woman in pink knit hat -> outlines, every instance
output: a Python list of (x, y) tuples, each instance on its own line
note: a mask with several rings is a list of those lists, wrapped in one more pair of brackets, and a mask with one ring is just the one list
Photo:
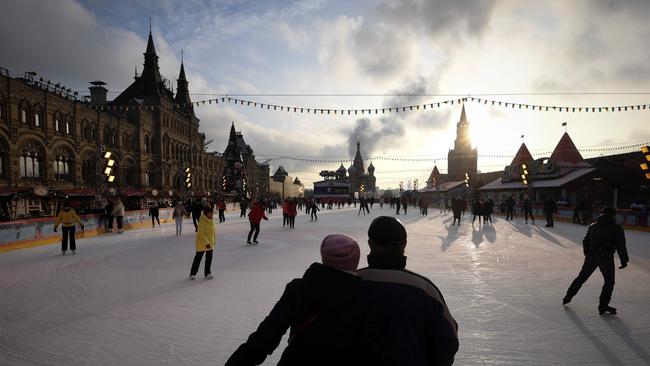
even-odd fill
[(286, 287), (283, 295), (260, 325), (227, 361), (226, 366), (259, 365), (277, 348), (283, 335), (290, 329), (289, 343), (282, 355), (278, 365), (354, 365), (363, 364), (353, 356), (359, 351), (356, 346), (357, 324), (361, 318), (356, 305), (360, 279), (355, 274), (360, 256), (359, 245), (353, 238), (344, 234), (330, 234), (322, 242), (320, 248), (322, 263), (313, 263), (301, 278), (292, 280)]

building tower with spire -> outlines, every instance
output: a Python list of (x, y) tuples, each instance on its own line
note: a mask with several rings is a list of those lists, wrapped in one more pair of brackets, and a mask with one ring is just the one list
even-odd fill
[(376, 179), (374, 175), (375, 168), (372, 162), (368, 168), (368, 173), (366, 173), (362, 156), (360, 150), (360, 143), (358, 140), (356, 152), (353, 162), (348, 171), (350, 182), (350, 192), (359, 192), (362, 185), (363, 185), (366, 193), (372, 192), (376, 192)]
[(460, 119), (456, 126), (456, 139), (454, 143), (454, 149), (449, 150), (448, 155), (448, 170), (447, 179), (450, 181), (457, 181), (464, 180), (466, 172), (471, 180), (476, 177), (477, 171), (477, 166), (478, 152), (476, 148), (472, 149), (470, 134), (470, 126), (466, 116), (464, 105), (463, 105)]

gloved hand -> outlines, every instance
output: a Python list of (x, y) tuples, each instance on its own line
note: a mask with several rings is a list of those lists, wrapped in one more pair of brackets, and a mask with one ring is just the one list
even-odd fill
[(58, 228), (57, 230), (57, 227), (54, 227), (53, 231), (56, 232), (57, 232)]
[(265, 217), (264, 220), (268, 221), (268, 218)]
[(206, 248), (209, 249), (211, 248), (210, 244), (206, 244)]
[(627, 262), (622, 262), (620, 267), (619, 268), (619, 269), (623, 269), (627, 267)]

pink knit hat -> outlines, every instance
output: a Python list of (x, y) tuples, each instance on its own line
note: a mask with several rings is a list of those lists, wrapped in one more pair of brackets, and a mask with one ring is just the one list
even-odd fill
[(360, 249), (358, 243), (351, 237), (344, 234), (331, 234), (324, 238), (320, 250), (323, 264), (329, 266), (344, 270), (355, 271), (358, 265), (360, 256)]

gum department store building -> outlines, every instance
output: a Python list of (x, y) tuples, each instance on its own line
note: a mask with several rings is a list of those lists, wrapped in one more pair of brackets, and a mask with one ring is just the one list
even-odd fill
[[(96, 193), (114, 192), (125, 198), (132, 197), (142, 199), (146, 197), (167, 198), (178, 197), (183, 169), (190, 167), (192, 174), (192, 193), (197, 196), (221, 192), (225, 161), (239, 161), (247, 179), (247, 185), (257, 193), (265, 193), (268, 188), (269, 167), (256, 162), (252, 150), (243, 140), (241, 133), (234, 134), (237, 141), (228, 141), (239, 145), (240, 155), (231, 157), (205, 150), (205, 135), (199, 132), (199, 120), (195, 115), (191, 102), (183, 63), (181, 63), (175, 96), (169, 82), (161, 76), (152, 36), (149, 32), (142, 73), (134, 76), (134, 82), (111, 102), (106, 100), (107, 90), (102, 82), (93, 82), (90, 88), (91, 100), (79, 101), (70, 89), (64, 90), (41, 79), (36, 81), (31, 72), (20, 78), (10, 77), (8, 70), (0, 69), (0, 212), (4, 217), (12, 205), (15, 216), (16, 196), (24, 202), (23, 212), (26, 217), (52, 214), (54, 197), (94, 197)], [(108, 184), (100, 172), (103, 162), (99, 152), (102, 146), (114, 154), (116, 181)]]

